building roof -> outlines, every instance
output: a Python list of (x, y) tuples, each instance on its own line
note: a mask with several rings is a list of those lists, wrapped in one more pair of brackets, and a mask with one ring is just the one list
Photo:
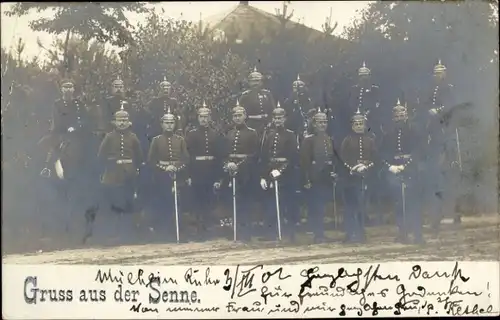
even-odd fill
[[(230, 9), (202, 20), (203, 25), (213, 31), (219, 33), (222, 31), (227, 34), (230, 33), (237, 36), (237, 39), (244, 40), (255, 35), (250, 32), (259, 33), (264, 40), (269, 37), (271, 32), (279, 30), (281, 26), (281, 22), (278, 16), (246, 4), (239, 3)], [(294, 21), (289, 21), (286, 25), (286, 29), (295, 29), (295, 32), (301, 33), (311, 42), (326, 35), (322, 32)], [(334, 36), (326, 36), (332, 38), (332, 40), (345, 40)]]

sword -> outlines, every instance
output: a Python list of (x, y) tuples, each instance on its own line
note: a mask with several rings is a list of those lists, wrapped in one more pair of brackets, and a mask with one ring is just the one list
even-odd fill
[(179, 230), (179, 222), (178, 205), (177, 188), (177, 184), (176, 175), (174, 172), (172, 175), (173, 180), (174, 194), (174, 199), (175, 213), (176, 227), (176, 231), (177, 243), (181, 242), (180, 241)]
[(406, 223), (406, 206), (405, 193), (406, 185), (404, 181), (402, 179), (401, 184), (402, 201), (403, 211), (403, 226), (405, 234), (406, 235), (407, 228)]
[(232, 185), (233, 203), (233, 238), (235, 242), (237, 239), (237, 231), (236, 222), (237, 224), (236, 215), (236, 187), (235, 176), (233, 176), (232, 179)]
[(361, 217), (360, 215), (361, 228), (364, 229), (365, 223), (365, 213), (366, 215), (365, 208), (366, 210), (365, 205), (365, 179), (363, 175), (361, 182), (362, 191), (361, 192)]
[(334, 224), (334, 225), (335, 230), (338, 226), (338, 222), (336, 200), (336, 182), (334, 179), (333, 184), (333, 206)]
[(275, 190), (276, 206), (277, 212), (276, 210), (277, 216), (278, 235), (279, 240), (281, 241), (282, 239), (281, 228), (280, 211), (279, 194), (278, 181), (279, 180), (275, 179)]
[(462, 160), (461, 155), (460, 144), (459, 137), (458, 128), (456, 128), (456, 141), (457, 145), (458, 161), (459, 166), (461, 173), (462, 171)]

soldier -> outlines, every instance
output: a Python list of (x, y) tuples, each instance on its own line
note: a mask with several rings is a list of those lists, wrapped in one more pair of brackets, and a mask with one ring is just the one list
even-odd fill
[(131, 124), (128, 113), (124, 110), (122, 101), (122, 106), (120, 110), (115, 113), (113, 123), (116, 129), (106, 134), (99, 148), (98, 156), (105, 167), (101, 180), (103, 187), (103, 202), (105, 211), (118, 213), (121, 217), (123, 213), (129, 213), (133, 211), (134, 198), (138, 195), (136, 193), (137, 179), (140, 169), (143, 165), (143, 155), (137, 135), (130, 130)]
[(236, 106), (232, 109), (234, 126), (228, 133), (225, 138), (224, 155), (224, 169), (228, 174), (220, 182), (217, 186), (222, 185), (232, 187), (235, 181), (233, 197), (236, 197), (236, 207), (233, 205), (233, 216), (237, 214), (237, 239), (244, 241), (251, 241), (251, 226), (252, 222), (250, 209), (253, 201), (255, 192), (252, 184), (256, 180), (252, 175), (259, 146), (259, 140), (256, 130), (247, 126), (245, 122), (246, 118), (246, 111), (237, 101)]
[(68, 213), (74, 210), (82, 213), (93, 203), (95, 187), (93, 179), (97, 178), (96, 168), (93, 165), (94, 157), (91, 156), (97, 151), (92, 149), (93, 130), (95, 126), (90, 115), (88, 108), (82, 103), (80, 99), (74, 97), (74, 83), (68, 79), (62, 80), (62, 98), (56, 101), (53, 109), (52, 134), (55, 139), (60, 143), (58, 148), (53, 149), (54, 153), (52, 155), (56, 161), (55, 172), (62, 181), (63, 186), (68, 198), (70, 207)]
[(407, 108), (401, 105), (398, 98), (397, 104), (393, 109), (393, 120), (394, 124), (385, 134), (382, 141), (382, 157), (387, 169), (388, 180), (396, 214), (396, 219), (399, 231), (397, 241), (403, 243), (409, 243), (409, 233), (413, 234), (415, 243), (423, 243), (422, 230), (422, 218), (420, 204), (422, 200), (421, 195), (423, 191), (419, 182), (419, 177), (422, 172), (419, 172), (419, 163), (418, 146), (421, 139), (413, 128), (408, 122), (408, 115)]
[(359, 80), (357, 84), (353, 86), (350, 93), (349, 102), (350, 109), (349, 114), (353, 113), (357, 110), (366, 115), (371, 119), (370, 122), (374, 124), (370, 131), (379, 137), (382, 130), (382, 124), (381, 120), (383, 120), (380, 109), (380, 99), (379, 86), (372, 84), (371, 75), (371, 70), (366, 67), (366, 63), (364, 61), (362, 66), (358, 71)]
[(163, 132), (162, 126), (158, 121), (167, 111), (170, 107), (171, 112), (176, 118), (176, 133), (184, 137), (185, 130), (187, 123), (187, 117), (184, 110), (183, 111), (177, 99), (172, 96), (172, 85), (164, 76), (164, 80), (160, 83), (158, 97), (154, 98), (148, 105), (147, 109), (150, 113), (149, 130), (149, 135), (151, 139)]
[[(107, 133), (113, 129), (113, 120), (115, 119), (114, 114), (119, 111), (122, 105), (122, 101), (126, 101), (127, 100), (124, 83), (119, 77), (112, 82), (111, 95), (106, 97), (102, 105), (101, 109), (103, 113), (103, 122), (106, 128)], [(130, 116), (129, 109), (130, 105), (127, 105), (127, 112)]]
[(292, 130), (299, 139), (299, 143), (301, 143), (304, 136), (304, 132), (308, 129), (307, 115), (310, 110), (314, 110), (312, 101), (305, 83), (301, 80), (299, 75), (297, 75), (297, 80), (293, 82), (292, 89), (293, 87), (292, 96), (285, 100), (284, 106), (285, 111), (287, 114), (285, 128)]
[[(180, 209), (176, 200), (176, 189), (177, 182), (186, 182), (190, 184), (187, 174), (187, 165), (189, 160), (189, 156), (184, 138), (175, 133), (176, 118), (169, 107), (166, 114), (161, 119), (163, 133), (153, 138), (148, 155), (148, 162), (153, 174), (153, 181), (154, 185), (152, 207), (154, 218), (160, 220), (154, 224), (160, 228), (164, 226), (169, 227), (173, 226), (175, 221), (177, 228), (179, 225), (179, 215)], [(167, 232), (172, 232), (170, 228)]]
[[(283, 217), (288, 221), (289, 234), (292, 240), (295, 241), (295, 232), (296, 226), (299, 221), (299, 212), (298, 203), (296, 200), (297, 179), (295, 179), (298, 166), (298, 153), (297, 140), (293, 131), (285, 128), (286, 115), (285, 110), (281, 108), (278, 101), (277, 107), (273, 111), (273, 119), (274, 127), (268, 129), (264, 134), (262, 143), (260, 163), (262, 165), (260, 183), (263, 190), (267, 190), (266, 194), (265, 227), (265, 235), (267, 239), (276, 239), (277, 217), (277, 207), (279, 204), (280, 226), (280, 233), (283, 225)], [(279, 187), (277, 193), (273, 192), (273, 188)]]
[(304, 187), (307, 192), (308, 223), (310, 228), (314, 233), (314, 242), (319, 243), (328, 240), (324, 234), (324, 222), (326, 203), (332, 198), (333, 192), (333, 184), (337, 176), (335, 167), (336, 157), (333, 139), (327, 135), (328, 117), (318, 106), (318, 111), (313, 118), (314, 134), (306, 136), (300, 148), (300, 166), (302, 173), (302, 179)]
[(457, 197), (456, 190), (458, 181), (455, 181), (458, 176), (461, 169), (461, 157), (459, 149), (460, 138), (458, 128), (452, 128), (448, 124), (446, 120), (456, 106), (454, 105), (452, 95), (453, 85), (448, 82), (446, 78), (446, 68), (439, 60), (437, 65), (434, 68), (434, 77), (433, 90), (429, 100), (423, 102), (423, 106), (416, 111), (416, 120), (421, 126), (426, 124), (427, 144), (425, 153), (428, 155), (427, 164), (429, 168), (426, 170), (429, 176), (427, 180), (431, 183), (426, 189), (430, 207), (430, 211), (434, 213), (432, 219), (432, 229), (436, 234), (439, 228), (440, 222), (445, 212), (454, 213), (454, 223), (459, 224), (461, 220), (459, 215), (455, 213), (455, 202)]
[(263, 88), (263, 75), (255, 68), (248, 78), (250, 89), (243, 92), (240, 98), (241, 105), (246, 111), (248, 119), (247, 123), (250, 127), (255, 129), (260, 137), (268, 124), (270, 119), (271, 114), (275, 106), (274, 98), (269, 90)]
[(190, 157), (190, 176), (192, 180), (192, 193), (193, 199), (192, 203), (194, 212), (197, 218), (199, 227), (198, 232), (199, 237), (202, 238), (206, 236), (207, 226), (213, 222), (212, 212), (215, 205), (214, 189), (218, 184), (218, 180), (222, 175), (222, 163), (221, 159), (222, 153), (222, 136), (210, 126), (211, 118), (211, 111), (203, 101), (203, 106), (197, 110), (199, 126), (189, 131), (186, 136), (187, 151)]
[(364, 115), (358, 110), (352, 118), (352, 133), (345, 137), (342, 143), (340, 155), (344, 163), (346, 169), (344, 178), (345, 184), (343, 190), (343, 202), (346, 207), (344, 214), (344, 225), (346, 229), (346, 242), (365, 242), (364, 222), (366, 215), (366, 201), (367, 181), (374, 172), (373, 167), (375, 166), (376, 148), (375, 141), (372, 136), (366, 132), (366, 115)]

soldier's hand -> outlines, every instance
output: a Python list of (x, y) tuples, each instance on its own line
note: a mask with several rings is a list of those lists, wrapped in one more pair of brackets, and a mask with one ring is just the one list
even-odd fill
[(227, 165), (228, 170), (233, 171), (237, 170), (237, 165), (233, 162), (229, 162)]
[(433, 108), (429, 110), (429, 113), (432, 115), (436, 115), (438, 113), (438, 109), (437, 108)]
[(70, 133), (73, 132), (75, 130), (74, 127), (70, 127), (66, 130)]
[(119, 164), (123, 164), (123, 160), (116, 160), (116, 163)]
[(276, 170), (272, 170), (270, 174), (272, 178), (276, 179), (277, 178), (282, 174), (277, 170), (275, 169)]
[(220, 182), (219, 182), (215, 182), (213, 185), (214, 188), (218, 190), (219, 188), (220, 190), (221, 184)]
[(389, 171), (394, 174), (400, 173), (399, 172), (399, 166), (392, 165), (389, 167)]
[(399, 167), (398, 165), (398, 173), (404, 171), (405, 170), (405, 166), (404, 165), (400, 165)]
[(166, 167), (166, 171), (169, 172), (175, 172), (178, 170), (176, 170), (177, 168), (173, 165), (169, 165)]
[(267, 190), (267, 183), (265, 179), (261, 178), (260, 183), (261, 187), (263, 190)]
[(330, 175), (330, 176), (332, 179), (336, 179), (338, 176), (335, 172), (331, 172)]
[(304, 186), (305, 189), (310, 189), (312, 185), (309, 181), (308, 184), (307, 182)]
[(191, 178), (188, 178), (186, 181), (187, 185), (190, 186), (191, 186), (192, 182)]
[(367, 168), (366, 166), (362, 164), (363, 165), (361, 165), (358, 167), (357, 172), (361, 173), (365, 172)]

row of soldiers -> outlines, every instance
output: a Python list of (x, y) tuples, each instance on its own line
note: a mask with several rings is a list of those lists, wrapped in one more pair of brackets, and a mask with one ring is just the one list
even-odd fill
[[(248, 77), (250, 89), (242, 93), (232, 109), (232, 128), (227, 132), (220, 132), (211, 127), (211, 109), (204, 105), (197, 109), (197, 126), (187, 130), (189, 115), (171, 95), (171, 84), (165, 80), (160, 84), (161, 94), (145, 108), (150, 121), (141, 121), (144, 117), (126, 101), (123, 81), (118, 79), (113, 82), (113, 95), (98, 106), (98, 121), (92, 121), (90, 109), (74, 96), (74, 84), (68, 80), (62, 83), (62, 99), (56, 101), (52, 136), (57, 136), (58, 145), (49, 152), (47, 164), (56, 159), (55, 170), (58, 177), (66, 182), (74, 203), (88, 203), (89, 190), (99, 190), (102, 204), (99, 211), (134, 211), (134, 201), (140, 199), (145, 210), (157, 219), (153, 225), (175, 226), (176, 238), (180, 241), (180, 212), (183, 205), (178, 198), (179, 188), (190, 188), (194, 197), (190, 209), (196, 216), (201, 226), (207, 226), (215, 196), (219, 191), (232, 200), (232, 217), (226, 220), (233, 226), (233, 238), (246, 241), (258, 231), (267, 238), (282, 238), (282, 230), (294, 241), (300, 218), (298, 194), (302, 194), (307, 209), (309, 228), (314, 234), (315, 242), (325, 242), (324, 223), (326, 204), (333, 200), (336, 207), (337, 183), (341, 181), (341, 192), (344, 205), (344, 224), (347, 242), (365, 242), (366, 207), (368, 191), (383, 188), (380, 172), (388, 184), (395, 206), (399, 230), (398, 241), (407, 243), (412, 232), (416, 243), (422, 243), (422, 203), (426, 194), (444, 191), (443, 179), (439, 180), (443, 167), (440, 159), (447, 134), (439, 120), (453, 108), (446, 100), (452, 86), (445, 82), (446, 67), (439, 62), (434, 68), (435, 87), (429, 103), (419, 105), (414, 122), (409, 120), (408, 108), (398, 100), (391, 113), (393, 122), (383, 121), (377, 96), (378, 87), (370, 83), (370, 71), (365, 64), (359, 69), (360, 82), (352, 88), (356, 94), (351, 96), (351, 131), (342, 139), (336, 140), (328, 129), (335, 125), (332, 109), (317, 107), (307, 94), (306, 85), (298, 78), (293, 84), (293, 95), (281, 106), (275, 103), (270, 91), (263, 88), (262, 74), (254, 70)], [(255, 231), (255, 217), (251, 210), (253, 203), (263, 203), (264, 225)], [(438, 200), (434, 210), (433, 228), (438, 229), (443, 201)], [(88, 216), (89, 226), (95, 218), (95, 211)], [(430, 177), (437, 184), (432, 186), (426, 182)], [(368, 127), (368, 116), (375, 127)], [(99, 141), (98, 149), (91, 141)], [(94, 182), (100, 180), (100, 189)], [(50, 171), (48, 164), (44, 174)]]

